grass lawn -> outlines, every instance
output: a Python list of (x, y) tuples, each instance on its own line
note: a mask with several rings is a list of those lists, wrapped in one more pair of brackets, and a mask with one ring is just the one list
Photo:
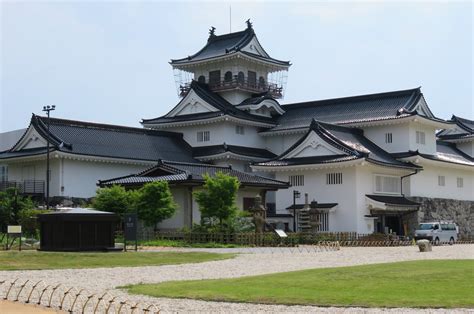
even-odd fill
[(223, 254), (200, 252), (185, 253), (177, 252), (120, 252), (98, 253), (67, 253), (24, 251), (20, 252), (16, 251), (4, 251), (0, 253), (0, 270), (51, 269), (80, 268), (115, 267), (154, 266), (174, 264), (193, 263), (225, 259), (234, 257), (234, 254)]
[(220, 280), (175, 281), (158, 284), (143, 284), (124, 287), (129, 293), (149, 295), (159, 297), (186, 298), (221, 301), (282, 304), (334, 306), (391, 307), (439, 307), (446, 308), (474, 306), (474, 260), (428, 260), (334, 268), (316, 269), (267, 275)]

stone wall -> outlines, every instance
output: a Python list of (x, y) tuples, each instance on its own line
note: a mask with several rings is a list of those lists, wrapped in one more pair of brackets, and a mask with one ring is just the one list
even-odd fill
[(450, 199), (418, 197), (410, 197), (411, 200), (421, 203), (420, 209), (418, 212), (418, 223), (427, 221), (446, 220), (454, 221), (459, 227), (460, 237), (464, 239), (469, 238), (474, 238), (474, 201), (466, 201)]

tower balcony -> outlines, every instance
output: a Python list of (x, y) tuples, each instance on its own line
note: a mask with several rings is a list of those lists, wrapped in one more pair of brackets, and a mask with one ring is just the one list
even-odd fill
[[(283, 98), (283, 86), (279, 84), (262, 82), (251, 80), (245, 79), (233, 78), (231, 79), (223, 79), (211, 81), (208, 85), (210, 90), (215, 92), (219, 92), (235, 90), (239, 90), (256, 94), (268, 92), (273, 98), (278, 99)], [(187, 82), (189, 83), (180, 84), (179, 89), (179, 93), (182, 98), (189, 90), (191, 82)]]

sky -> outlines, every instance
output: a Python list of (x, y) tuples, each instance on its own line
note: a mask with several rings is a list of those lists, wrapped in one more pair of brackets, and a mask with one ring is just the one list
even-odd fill
[(55, 105), (54, 117), (139, 127), (141, 118), (154, 118), (165, 114), (179, 102), (170, 60), (185, 57), (196, 52), (206, 44), (209, 27), (214, 26), (218, 35), (246, 28), (245, 20), (250, 18), (261, 44), (272, 57), (291, 61), (285, 95), (281, 103), (288, 103), (340, 97), (421, 87), (428, 104), (436, 116), (448, 120), (453, 113), (473, 120), (473, 2), (389, 1), (273, 2), (229, 2), (99, 1), (4, 1), (0, 2), (0, 132), (27, 127), (32, 113), (41, 114), (43, 105)]

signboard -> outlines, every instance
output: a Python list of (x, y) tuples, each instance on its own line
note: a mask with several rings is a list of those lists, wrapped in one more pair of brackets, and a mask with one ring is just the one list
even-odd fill
[(7, 227), (7, 233), (11, 235), (14, 234), (20, 235), (22, 232), (22, 226), (20, 225), (10, 225), (8, 226)]
[(289, 236), (282, 230), (280, 229), (275, 229), (275, 231), (280, 238), (285, 238)]
[(138, 220), (137, 218), (137, 214), (125, 214), (124, 219), (124, 234), (125, 240), (134, 241), (138, 240), (137, 239), (137, 224)]

